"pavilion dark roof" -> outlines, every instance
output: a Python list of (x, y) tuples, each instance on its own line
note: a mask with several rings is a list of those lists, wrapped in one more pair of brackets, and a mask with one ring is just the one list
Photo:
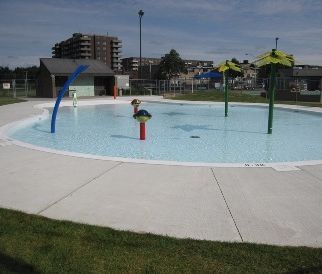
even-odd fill
[(104, 63), (102, 61), (90, 59), (72, 59), (50, 58), (40, 58), (40, 62), (47, 68), (50, 73), (59, 76), (64, 76), (72, 74), (76, 69), (80, 65), (85, 65), (89, 66), (86, 71), (82, 74), (86, 75), (99, 76), (113, 76), (114, 72)]

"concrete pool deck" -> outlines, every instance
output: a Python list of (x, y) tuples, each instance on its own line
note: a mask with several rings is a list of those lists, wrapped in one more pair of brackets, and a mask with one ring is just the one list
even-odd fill
[[(322, 247), (322, 165), (299, 166), (290, 171), (278, 171), (270, 167), (212, 167), (182, 166), (132, 163), (82, 158), (50, 153), (19, 146), (10, 141), (0, 139), (0, 207), (15, 209), (56, 219), (61, 219), (138, 232), (146, 232), (177, 237), (224, 241), (248, 242), (296, 246), (300, 245)], [(12, 122), (41, 113), (42, 111), (33, 107), (46, 101), (39, 100), (9, 105), (0, 106), (0, 127)]]

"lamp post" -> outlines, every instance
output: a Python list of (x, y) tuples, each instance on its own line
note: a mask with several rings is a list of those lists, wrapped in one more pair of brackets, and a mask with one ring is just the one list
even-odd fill
[(141, 20), (144, 14), (144, 13), (141, 9), (138, 13), (139, 17), (140, 31), (140, 52), (139, 67), (139, 77), (138, 77), (140, 80), (141, 76), (141, 63), (142, 59), (141, 52)]
[[(254, 77), (251, 78), (254, 78), (254, 84), (253, 88), (255, 89), (256, 88), (257, 80), (257, 70), (256, 65), (254, 65), (254, 69), (255, 73), (254, 72)], [(245, 53), (246, 56), (253, 56), (251, 57), (256, 58), (253, 54)], [(255, 61), (251, 62), (251, 63), (255, 63), (253, 62)]]
[(276, 44), (275, 48), (277, 51), (277, 42), (279, 39), (277, 36), (275, 39), (275, 46)]
[(152, 69), (151, 65), (153, 64), (153, 61), (150, 60), (149, 63), (149, 78), (151, 81), (152, 77)]

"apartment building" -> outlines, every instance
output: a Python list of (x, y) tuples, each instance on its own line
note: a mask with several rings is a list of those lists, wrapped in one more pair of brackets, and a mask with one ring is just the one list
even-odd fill
[(52, 48), (52, 58), (79, 59), (90, 59), (99, 60), (103, 62), (113, 70), (116, 71), (121, 70), (121, 55), (122, 41), (115, 37), (110, 36), (106, 35), (95, 35), (78, 33), (74, 33), (71, 38), (68, 39), (55, 44)]
[[(123, 58), (121, 64), (122, 62), (122, 67), (124, 71), (128, 72), (133, 71), (138, 71), (140, 59), (139, 57), (129, 57), (127, 58)], [(142, 57), (141, 60), (141, 65), (144, 66), (152, 66), (159, 65), (161, 61), (161, 58), (152, 58)]]
[[(188, 76), (192, 77), (196, 74), (198, 74), (209, 71), (209, 70), (213, 69), (213, 61), (191, 60), (184, 60), (188, 72)], [(142, 73), (142, 78), (152, 79), (157, 71), (162, 58), (153, 58), (141, 57)], [(137, 78), (137, 74), (139, 66), (139, 62), (140, 58), (138, 57), (129, 57), (122, 59), (122, 68), (123, 72), (129, 74), (131, 78)]]

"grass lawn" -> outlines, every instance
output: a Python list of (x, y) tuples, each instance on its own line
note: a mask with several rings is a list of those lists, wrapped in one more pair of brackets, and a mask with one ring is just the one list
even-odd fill
[(241, 243), (227, 243), (191, 240), (181, 240), (167, 237), (118, 231), (112, 229), (52, 220), (46, 218), (5, 209), (0, 209), (0, 273), (215, 273), (311, 273), (322, 272), (322, 249), (302, 247), (282, 247)]
[(9, 97), (0, 97), (0, 106), (3, 105), (16, 103), (20, 102), (24, 102), (25, 100), (15, 98)]
[[(168, 99), (180, 100), (201, 101), (215, 101), (224, 102), (224, 92), (218, 91), (210, 91), (204, 92), (206, 91), (200, 92), (199, 91), (192, 94), (178, 94), (175, 96)], [(246, 94), (240, 91), (229, 91), (229, 102), (238, 102), (261, 103), (267, 103), (270, 101), (263, 97), (258, 95), (254, 95)], [(294, 105), (296, 104), (305, 106), (316, 107), (322, 107), (322, 104), (318, 102), (304, 102), (298, 101), (297, 103), (294, 101), (277, 101), (276, 99), (275, 104), (289, 104)]]

